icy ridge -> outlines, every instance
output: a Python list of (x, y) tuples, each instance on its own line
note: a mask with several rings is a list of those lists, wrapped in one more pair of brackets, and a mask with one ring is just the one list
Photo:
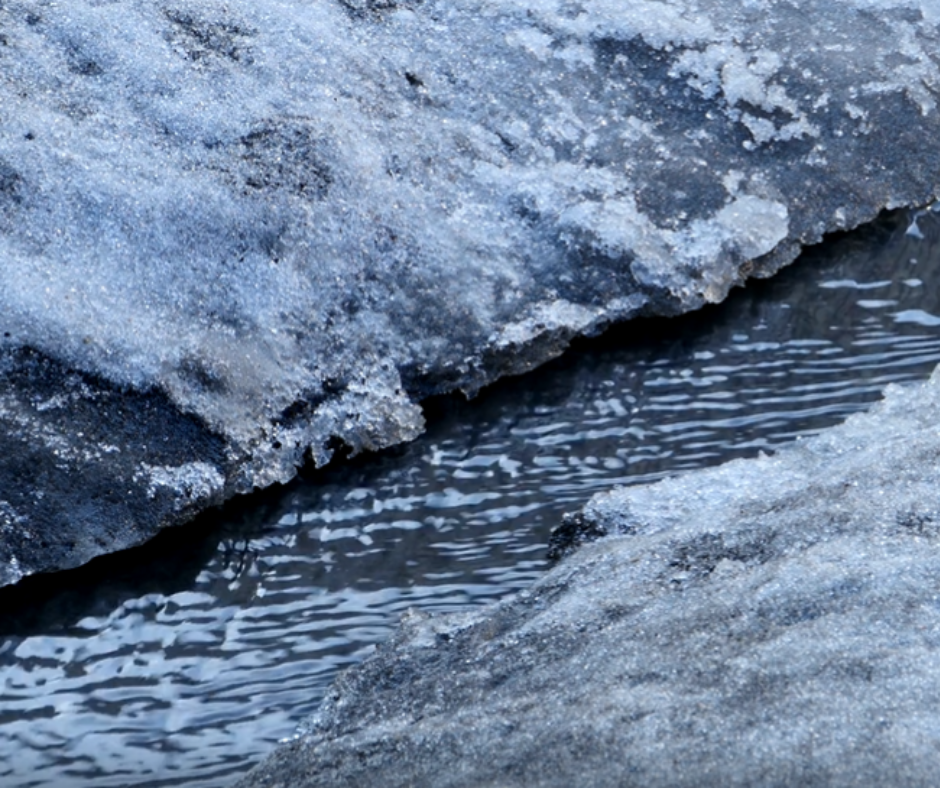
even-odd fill
[[(111, 473), (131, 509), (147, 499), (146, 450), (134, 468), (117, 467), (152, 439), (139, 434), (108, 453), (50, 410), (38, 410), (19, 360), (27, 350), (84, 377), (90, 389), (161, 397), (225, 445), (209, 462), (225, 480), (220, 496), (289, 479), (305, 458), (326, 463), (338, 441), (360, 451), (411, 439), (423, 427), (417, 400), (430, 393), (461, 388), (471, 392), (497, 376), (525, 370), (562, 350), (570, 338), (640, 314), (674, 314), (718, 301), (750, 275), (769, 275), (828, 230), (852, 227), (887, 206), (928, 202), (940, 181), (936, 3), (787, 2), (694, 0), (571, 3), (560, 0), (382, 0), (126, 2), (119, 7), (83, 0), (42, 3), (13, 0), (0, 7), (0, 370), (17, 406), (0, 410), (0, 427), (10, 442), (36, 431), (45, 435), (47, 460), (70, 463), (70, 474)], [(117, 547), (143, 539), (148, 528), (104, 540)], [(2, 485), (34, 484), (13, 468)], [(61, 387), (42, 395), (54, 403), (74, 395)], [(51, 434), (71, 447), (55, 460)], [(52, 513), (35, 528), (64, 528)], [(17, 413), (36, 422), (24, 432)]]

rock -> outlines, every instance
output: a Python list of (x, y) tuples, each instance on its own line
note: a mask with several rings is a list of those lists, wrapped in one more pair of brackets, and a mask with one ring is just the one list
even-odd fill
[(406, 617), (394, 641), (340, 677), (304, 736), (283, 747), (238, 783), (238, 788), (333, 786), (489, 786), (932, 785), (940, 737), (940, 548), (940, 371), (929, 382), (905, 390), (894, 386), (872, 411), (769, 457), (743, 460), (650, 485), (618, 489), (594, 498), (581, 514), (582, 525), (611, 534), (575, 550), (528, 591), (477, 612), (436, 617)]
[(419, 399), (435, 392), (476, 389), (498, 376), (523, 371), (562, 351), (570, 338), (640, 314), (675, 314), (719, 300), (750, 275), (768, 276), (828, 231), (854, 227), (887, 207), (930, 202), (940, 178), (936, 4), (924, 2), (750, 2), (726, 0), (570, 3), (566, 0), (325, 0), (315, 3), (179, 0), (104, 4), (87, 0), (0, 3), (0, 439), (6, 458), (0, 468), (0, 584), (33, 572), (75, 566), (102, 552), (129, 546), (227, 496), (290, 479), (303, 461), (325, 464), (340, 445), (354, 452), (410, 440), (423, 427)]

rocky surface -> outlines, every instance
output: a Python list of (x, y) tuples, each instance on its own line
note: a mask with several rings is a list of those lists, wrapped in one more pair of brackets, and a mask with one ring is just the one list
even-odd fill
[(123, 2), (2, 0), (0, 18), (0, 457), (0, 585), (32, 572), (78, 565), (99, 552), (125, 547), (230, 495), (290, 478), (306, 458), (322, 465), (340, 444), (358, 452), (410, 439), (423, 427), (418, 400), (433, 392), (476, 389), (497, 376), (527, 369), (561, 350), (570, 338), (640, 314), (673, 314), (718, 300), (749, 275), (769, 275), (827, 231), (855, 226), (887, 206), (929, 202), (940, 180), (937, 5), (933, 2), (693, 0), (573, 3), (566, 0), (383, 0)]
[(482, 611), (438, 617), (407, 617), (394, 641), (340, 678), (305, 736), (283, 747), (237, 785), (242, 788), (366, 785), (471, 786), (933, 785), (940, 737), (940, 462), (940, 372), (928, 382), (909, 389), (893, 388), (871, 412), (771, 457), (742, 460), (652, 485), (618, 489), (594, 498), (579, 517), (583, 533), (603, 536), (570, 554), (528, 591)]

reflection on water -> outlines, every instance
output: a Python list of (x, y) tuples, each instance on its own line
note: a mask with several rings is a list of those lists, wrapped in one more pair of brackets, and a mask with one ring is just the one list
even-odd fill
[(309, 475), (289, 487), (234, 504), (139, 550), (97, 561), (82, 570), (32, 580), (0, 593), (0, 786), (223, 786), (311, 713), (338, 670), (362, 658), (410, 605), (443, 612), (480, 605), (529, 585), (544, 568), (543, 552), (551, 525), (598, 490), (746, 456), (837, 422), (875, 398), (885, 383), (923, 378), (940, 359), (940, 222), (931, 214), (896, 214), (863, 231), (828, 243), (778, 278), (738, 293), (724, 305), (685, 319), (630, 324), (578, 348), (539, 372), (497, 385), (470, 404), (451, 397), (429, 403), (430, 430), (410, 446)]

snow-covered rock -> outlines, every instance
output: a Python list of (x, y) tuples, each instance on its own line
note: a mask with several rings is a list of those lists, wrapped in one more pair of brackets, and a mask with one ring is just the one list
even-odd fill
[(673, 314), (719, 300), (750, 275), (769, 275), (828, 230), (853, 227), (886, 207), (931, 201), (940, 180), (936, 1), (617, 0), (126, 0), (5, 0), (0, 6), (0, 525), (0, 584), (34, 571), (74, 566), (103, 551), (126, 547), (234, 493), (289, 479), (306, 457), (322, 465), (341, 443), (358, 452), (410, 439), (422, 429), (420, 397), (454, 388), (471, 392), (496, 376), (526, 369), (559, 352), (571, 337), (644, 313)]

